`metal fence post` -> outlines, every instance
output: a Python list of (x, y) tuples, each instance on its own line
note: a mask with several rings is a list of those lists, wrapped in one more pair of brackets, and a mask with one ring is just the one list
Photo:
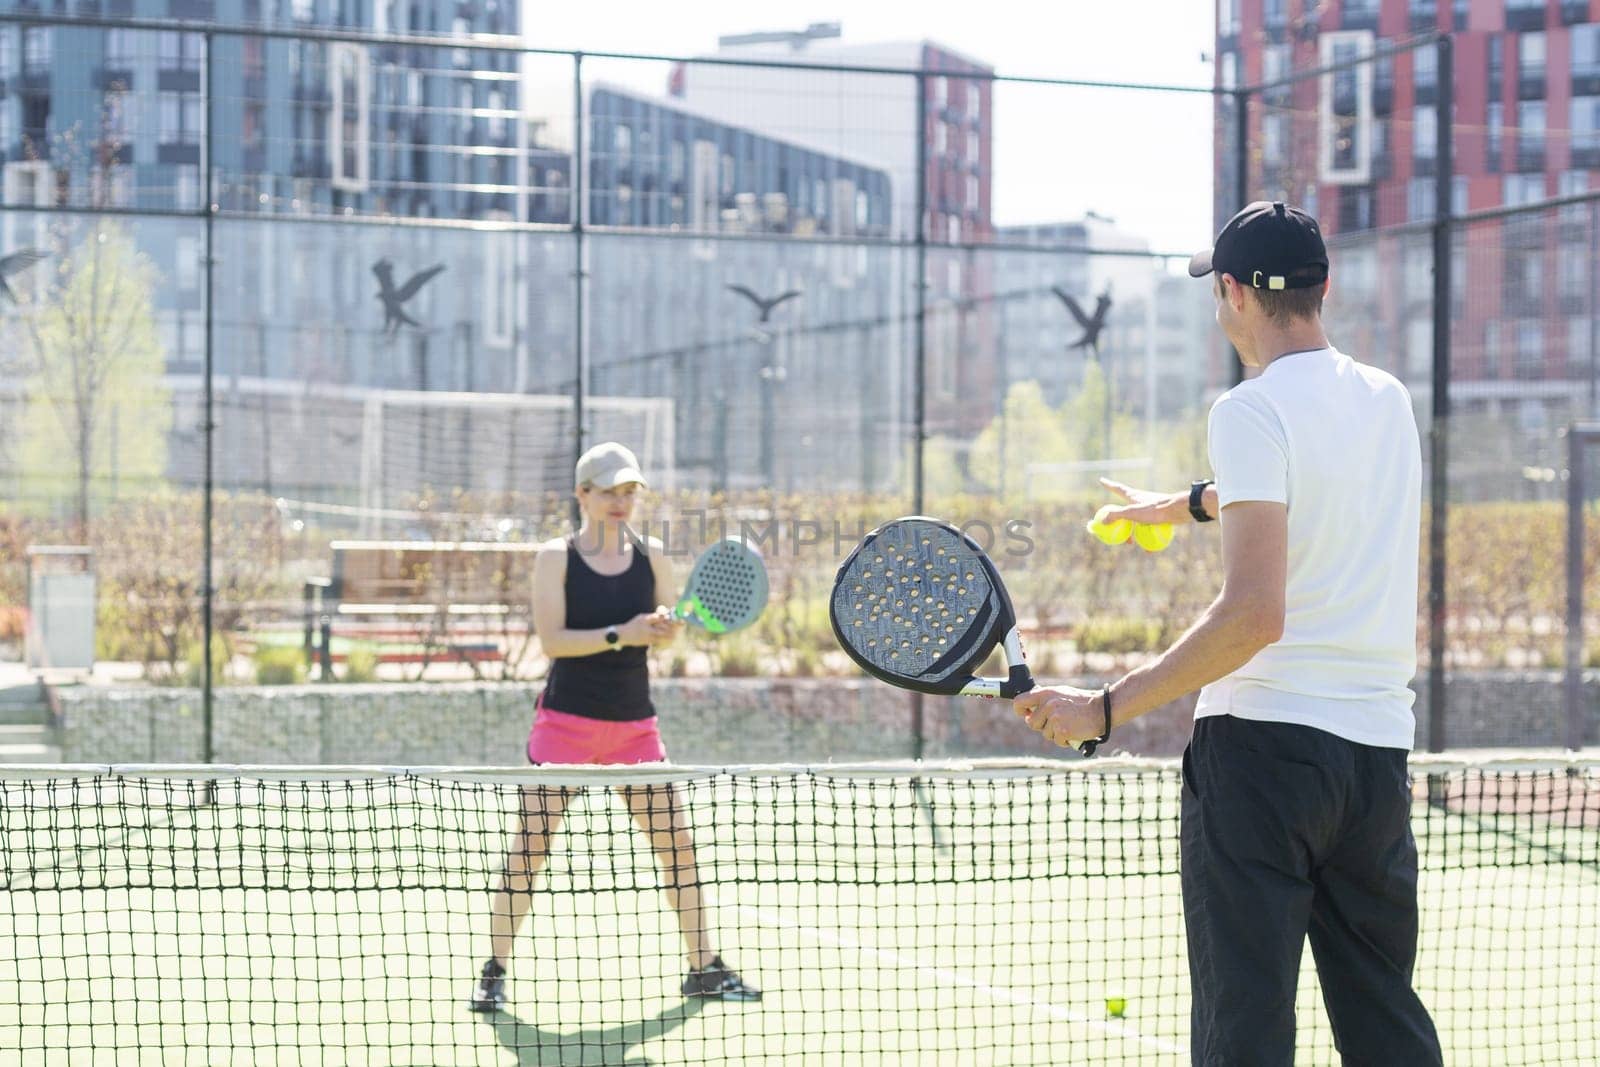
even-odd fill
[(1443, 751), (1447, 743), (1445, 666), (1446, 652), (1446, 563), (1448, 507), (1448, 460), (1451, 372), (1451, 308), (1453, 136), (1453, 41), (1447, 34), (1437, 41), (1437, 77), (1439, 88), (1437, 124), (1437, 166), (1435, 190), (1435, 217), (1432, 232), (1433, 281), (1432, 304), (1432, 387), (1430, 429), (1429, 542), (1429, 605), (1428, 748), (1434, 752)]

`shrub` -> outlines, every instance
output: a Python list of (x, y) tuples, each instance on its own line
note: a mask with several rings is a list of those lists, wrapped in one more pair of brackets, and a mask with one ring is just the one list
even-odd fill
[(306, 669), (303, 649), (291, 646), (277, 646), (258, 649), (253, 656), (257, 685), (288, 685), (299, 684), (305, 681)]
[(366, 644), (353, 644), (345, 660), (343, 680), (349, 683), (369, 683), (377, 680), (377, 672), (380, 661), (379, 654), (375, 648)]
[(1088, 619), (1080, 628), (1077, 637), (1079, 651), (1118, 654), (1145, 652), (1157, 649), (1161, 631), (1160, 623), (1154, 620), (1119, 618)]

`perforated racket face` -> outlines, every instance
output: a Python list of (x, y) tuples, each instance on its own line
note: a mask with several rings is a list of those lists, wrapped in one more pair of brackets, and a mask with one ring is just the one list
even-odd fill
[(678, 606), (679, 615), (713, 633), (723, 633), (747, 627), (758, 619), (767, 602), (768, 584), (766, 569), (758, 553), (740, 541), (728, 537), (706, 549), (697, 560)]
[(893, 521), (873, 532), (839, 568), (829, 612), (840, 643), (864, 669), (896, 684), (929, 692), (956, 691), (1011, 625), (1009, 600), (991, 577), (991, 568), (979, 549), (955, 528), (937, 520), (912, 518)]

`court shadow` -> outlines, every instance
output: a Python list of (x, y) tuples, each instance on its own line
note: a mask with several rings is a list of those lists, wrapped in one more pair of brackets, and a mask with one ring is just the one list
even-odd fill
[(486, 1017), (502, 1046), (516, 1054), (518, 1067), (650, 1067), (652, 1061), (630, 1052), (634, 1047), (676, 1029), (703, 1009), (705, 1000), (693, 997), (665, 1010), (653, 1018), (612, 1027), (563, 1032), (543, 1029), (525, 1022), (512, 1013), (503, 1011)]

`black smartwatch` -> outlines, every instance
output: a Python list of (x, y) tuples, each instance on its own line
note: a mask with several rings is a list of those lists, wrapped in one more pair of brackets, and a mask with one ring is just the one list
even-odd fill
[(604, 638), (609, 648), (615, 650), (619, 648), (620, 634), (615, 626), (606, 627), (604, 634)]
[(1213, 517), (1206, 512), (1203, 505), (1203, 495), (1206, 488), (1214, 484), (1213, 480), (1207, 479), (1193, 481), (1190, 488), (1188, 510), (1197, 523), (1202, 523), (1214, 521)]

